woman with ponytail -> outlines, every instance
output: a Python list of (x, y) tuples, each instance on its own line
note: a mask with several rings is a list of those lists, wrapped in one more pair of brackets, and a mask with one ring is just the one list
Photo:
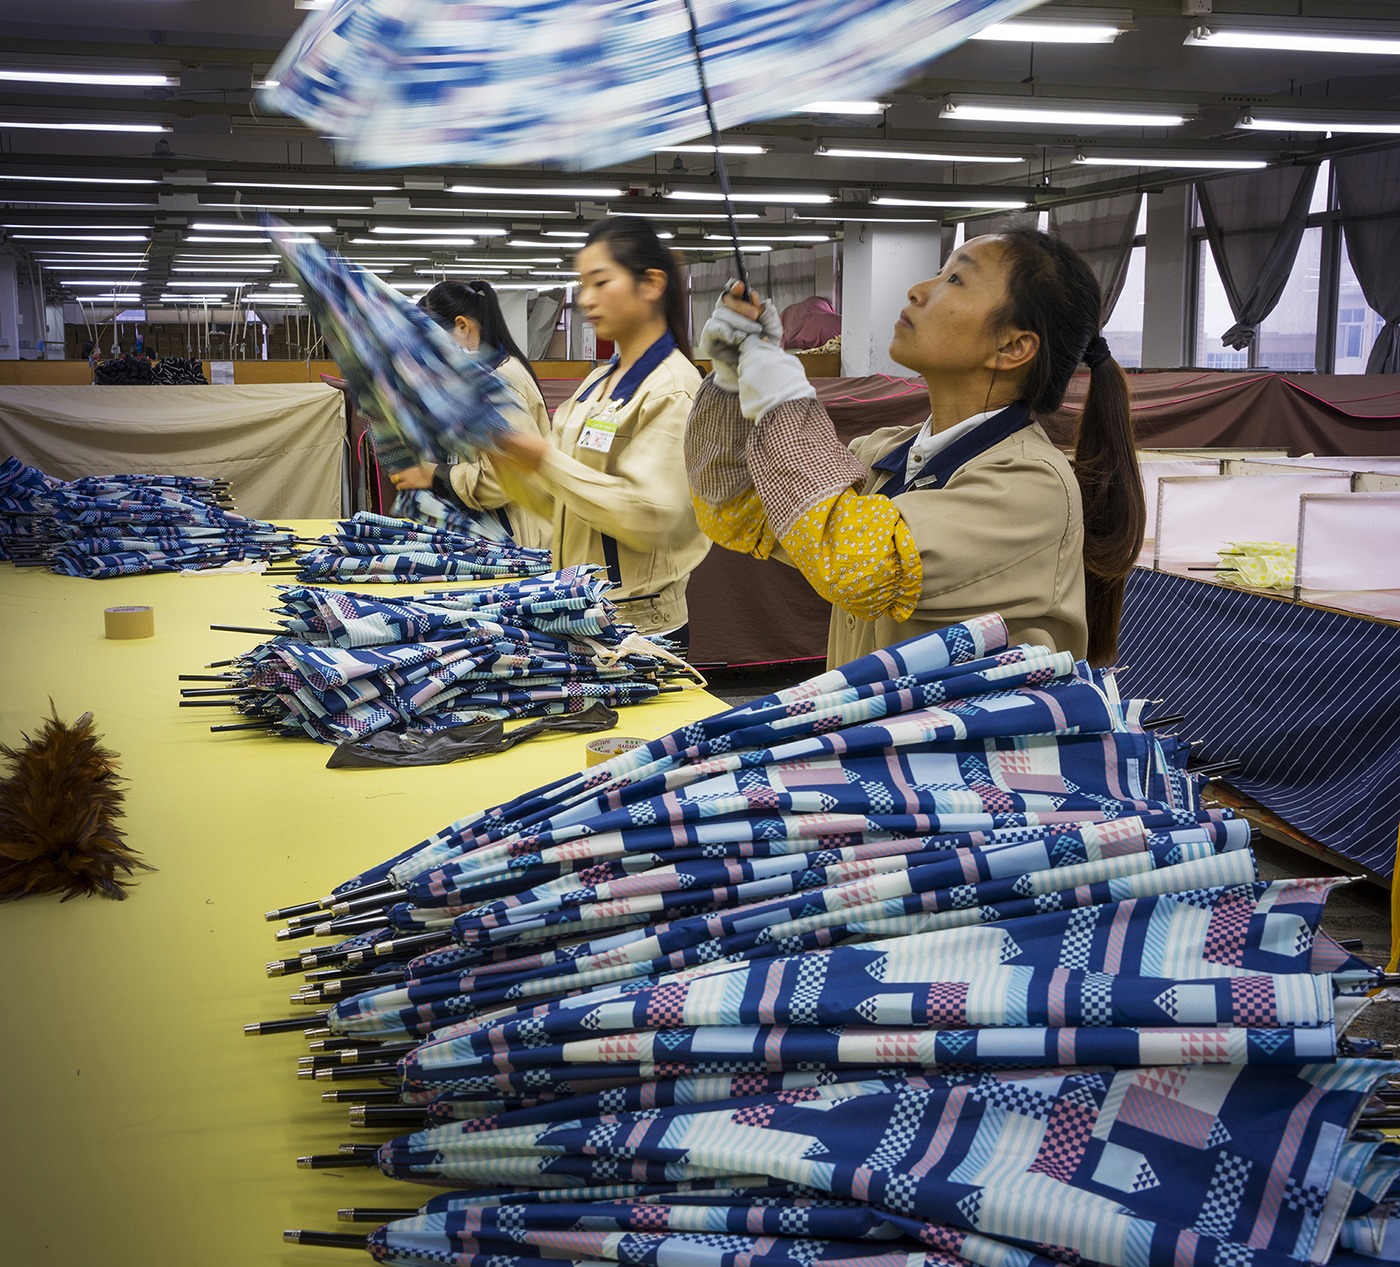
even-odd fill
[[(510, 403), (503, 411), (512, 428), (521, 434), (544, 438), (550, 433), (550, 418), (532, 367), (508, 329), (495, 292), (487, 282), (476, 280), (465, 282), (450, 280), (437, 283), (420, 300), (418, 305), (470, 352), (481, 350), (508, 390)], [(470, 509), (495, 511), (516, 543), (531, 548), (549, 548), (550, 528), (548, 519), (511, 500), (502, 487), (489, 455), (442, 465), (427, 462), (392, 473), (391, 480), (398, 489), (428, 489), (449, 503), (456, 502)]]
[(637, 599), (626, 607), (627, 618), (645, 634), (664, 634), (683, 646), (688, 640), (686, 594), (688, 576), (704, 557), (710, 544), (697, 525), (685, 476), (683, 441), (686, 422), (701, 377), (689, 357), (684, 288), (675, 259), (644, 218), (619, 215), (595, 223), (577, 257), (579, 306), (599, 336), (615, 343), (616, 355), (586, 378), (577, 392), (556, 411), (549, 441), (518, 433), (505, 437), (496, 465), (512, 498), (551, 518), (555, 566), (603, 563), (618, 587), (615, 597)]
[[(827, 657), (833, 666), (920, 633), (987, 612), (1001, 613), (1014, 641), (1044, 644), (1104, 664), (1114, 659), (1124, 583), (1141, 544), (1145, 519), (1125, 378), (1100, 334), (1101, 290), (1083, 258), (1062, 242), (1033, 230), (1013, 230), (972, 240), (954, 252), (937, 277), (911, 287), (890, 347), (891, 358), (925, 378), (931, 416), (920, 426), (884, 429), (842, 446), (797, 361), (779, 349), (780, 327), (771, 304), (745, 303), (735, 288), (720, 301), (699, 345), (715, 366), (697, 398), (687, 439), (687, 464), (699, 523), (717, 543), (762, 558), (776, 556), (796, 565), (834, 608)], [(1092, 373), (1072, 465), (1039, 425), (1061, 405), (1072, 374), (1084, 362)]]

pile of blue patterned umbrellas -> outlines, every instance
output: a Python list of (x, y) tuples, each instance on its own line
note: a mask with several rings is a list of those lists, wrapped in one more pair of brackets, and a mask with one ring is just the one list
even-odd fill
[(695, 676), (659, 642), (644, 638), (619, 618), (600, 567), (584, 566), (489, 587), (440, 591), (405, 600), (301, 585), (279, 587), (279, 628), (261, 630), (227, 625), (213, 628), (275, 635), (224, 665), (226, 673), (181, 675), (184, 681), (219, 681), (219, 686), (182, 688), (182, 705), (232, 707), (249, 720), (211, 729), (262, 729), (282, 735), (306, 735), (327, 743), (357, 743), (381, 732), (434, 732), (506, 719), (577, 714), (594, 705), (612, 707), (643, 702), (680, 686), (667, 684), (673, 676)]
[(349, 519), (337, 521), (334, 531), (310, 543), (315, 547), (297, 559), (296, 575), (306, 582), (387, 582), (455, 580), (537, 575), (550, 571), (550, 551), (519, 547), (504, 534), (496, 520), (473, 520), (469, 532), (360, 511)]
[(205, 477), (125, 474), (61, 481), (10, 456), (0, 466), (0, 556), (22, 566), (43, 566), (62, 574), (93, 578), (218, 567), (233, 563), (274, 560), (293, 556), (295, 537), (289, 530), (236, 513), (226, 482)]
[(1271, 1267), (1387, 1256), (1400, 1153), (1381, 1136), (1393, 1065), (1342, 1033), (1385, 979), (1318, 927), (1334, 879), (1260, 881), (1243, 821), (1202, 804), (1181, 743), (1141, 722), (1143, 702), (1121, 699), (1113, 677), (1041, 647), (1009, 647), (1001, 619), (986, 616), (887, 649), (792, 688), (712, 716), (595, 767), (460, 819), (316, 901), (274, 912), (281, 940), (316, 939), (306, 952), (268, 964), (269, 975), (305, 974), (292, 1002), (317, 1009), (248, 1032), (305, 1031), (313, 1040), (300, 1076), (338, 1083), (323, 1098), (352, 1105), (352, 1125), (403, 1135), (301, 1160), (302, 1167), (361, 1166), (449, 1190), (420, 1206), (340, 1213), (377, 1224), (369, 1233), (291, 1231), (288, 1240), (367, 1249), (378, 1263), (539, 1267), (548, 1262), (812, 1267), (816, 1264), (1170, 1267)]

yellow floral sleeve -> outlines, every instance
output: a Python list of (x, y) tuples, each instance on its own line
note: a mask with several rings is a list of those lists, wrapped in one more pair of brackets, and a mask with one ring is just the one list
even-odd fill
[(768, 559), (778, 542), (769, 527), (765, 511), (756, 491), (751, 489), (720, 505), (713, 505), (694, 495), (692, 500), (698, 524), (707, 537), (727, 549), (750, 554), (757, 559)]
[(848, 489), (819, 502), (800, 515), (781, 539), (782, 547), (819, 594), (835, 606), (868, 621), (885, 616), (899, 623), (912, 615), (922, 590), (921, 558), (909, 527), (892, 501), (880, 496), (862, 496)]

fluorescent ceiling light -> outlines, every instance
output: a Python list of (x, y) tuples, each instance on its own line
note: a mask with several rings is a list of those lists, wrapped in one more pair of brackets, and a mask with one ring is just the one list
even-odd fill
[(198, 273), (212, 273), (231, 274), (235, 273), (250, 274), (265, 274), (273, 272), (273, 268), (268, 265), (259, 265), (245, 266), (236, 262), (220, 264), (200, 265), (185, 265), (177, 264), (171, 266), (171, 272)]
[(0, 120), (0, 129), (49, 130), (125, 133), (168, 133), (172, 130), (168, 125), (150, 124), (83, 122), (65, 122)]
[(416, 275), (445, 277), (452, 276), (471, 276), (475, 277), (508, 276), (527, 270), (522, 268), (488, 267), (474, 266), (470, 268), (447, 266), (426, 266), (413, 269)]
[(532, 270), (527, 274), (532, 277), (580, 277), (580, 272), (572, 270)]
[[(725, 213), (713, 213), (684, 210), (629, 211), (620, 214), (636, 215), (643, 218), (676, 221), (708, 221), (712, 220), (727, 221), (732, 217)], [(741, 221), (763, 219), (759, 212), (734, 212), (733, 219)]]
[(503, 283), (495, 284), (492, 288), (500, 291), (543, 291), (561, 289), (566, 289), (574, 283), (540, 281), (532, 283)]
[(259, 292), (247, 294), (241, 297), (243, 302), (278, 303), (293, 305), (300, 305), (304, 303), (303, 297), (298, 294), (290, 294), (283, 292)]
[(114, 283), (114, 279), (110, 278), (102, 279), (79, 279), (63, 278), (59, 280), (63, 286), (74, 287), (101, 287), (110, 290)]
[(161, 183), (157, 180), (146, 178), (108, 178), (80, 176), (30, 175), (0, 174), (0, 180), (28, 183), (32, 181), (89, 185), (95, 184), (108, 185), (155, 185)]
[(1225, 14), (1218, 14), (1192, 28), (1182, 43), (1193, 46), (1306, 53), (1400, 55), (1400, 27), (1393, 23), (1369, 23), (1336, 19), (1310, 24), (1305, 19)]
[(11, 197), (6, 195), (5, 200), (12, 202), (22, 202), (25, 207), (60, 207), (89, 209), (96, 208), (108, 209), (112, 208), (141, 209), (153, 212), (158, 209), (158, 204), (147, 202), (77, 201), (55, 200), (40, 200), (24, 197)]
[(8, 234), (13, 240), (30, 241), (61, 241), (95, 243), (100, 242), (147, 242), (151, 240), (148, 234), (98, 234), (90, 235), (17, 232)]
[(627, 190), (615, 187), (569, 186), (488, 186), (460, 184), (446, 187), (449, 194), (466, 193), (511, 196), (535, 196), (581, 198), (608, 198), (622, 196)]
[[(182, 240), (186, 243), (207, 244), (271, 245), (271, 239), (267, 237), (250, 237), (246, 238), (189, 234)], [(314, 239), (301, 239), (308, 242)]]
[(1391, 114), (1388, 118), (1351, 113), (1304, 110), (1294, 110), (1283, 107), (1277, 112), (1271, 110), (1245, 114), (1238, 121), (1236, 126), (1245, 130), (1280, 132), (1318, 132), (1374, 134), (1400, 134), (1400, 114)]
[(506, 236), (509, 230), (497, 227), (445, 227), (430, 225), (412, 227), (397, 225), (373, 225), (369, 231), (374, 234), (409, 236), (425, 234), (444, 236), (467, 234), (474, 236)]
[(369, 212), (375, 210), (374, 204), (319, 204), (310, 207), (304, 203), (286, 203), (243, 200), (233, 202), (211, 201), (201, 201), (200, 206), (205, 207), (223, 209), (249, 208), (298, 213), (313, 212), (322, 214), (331, 213)]
[(258, 188), (283, 189), (317, 191), (336, 194), (346, 192), (382, 192), (403, 193), (402, 187), (397, 185), (327, 184), (291, 183), (245, 179), (247, 180), (208, 181), (209, 185), (215, 187)]
[(137, 272), (146, 270), (148, 266), (144, 263), (135, 264), (127, 263), (73, 263), (69, 264), (61, 263), (43, 265), (47, 271), (83, 271), (90, 272), (99, 271)]
[(95, 230), (118, 231), (128, 229), (132, 226), (121, 224), (23, 224), (5, 223), (0, 226), (8, 230), (49, 231)]
[[(196, 222), (187, 227), (197, 232), (243, 232), (261, 234), (266, 234), (268, 230), (262, 226), (238, 223), (216, 223)], [(279, 226), (279, 230), (284, 229), (292, 232), (305, 233), (330, 233), (336, 231), (333, 225), (306, 225), (296, 224), (292, 225)]]
[(177, 87), (180, 82), (179, 77), (160, 73), (137, 74), (9, 69), (0, 69), (0, 81), (123, 87)]
[(906, 161), (923, 161), (947, 164), (980, 163), (1007, 164), (1025, 161), (1024, 155), (1017, 155), (957, 154), (861, 148), (844, 148), (819, 145), (814, 153), (827, 157), (882, 159)]
[(1014, 97), (967, 97), (951, 95), (945, 99), (940, 116), (957, 121), (1038, 123), (1063, 125), (1160, 127), (1177, 126), (1186, 122), (1188, 117), (1177, 106), (1162, 107), (1141, 103), (1121, 103), (1050, 98)]
[[(823, 243), (831, 240), (828, 235), (819, 234), (754, 235), (748, 234), (740, 234), (739, 242), (761, 242), (782, 243), (786, 242), (805, 243)], [(733, 241), (729, 234), (707, 232), (703, 234), (704, 240)]]
[(903, 217), (889, 216), (882, 214), (877, 217), (871, 217), (866, 221), (858, 214), (835, 217), (828, 215), (817, 215), (805, 214), (799, 211), (795, 216), (797, 220), (807, 223), (820, 223), (843, 224), (850, 222), (865, 222), (879, 224), (917, 224), (928, 225), (937, 221), (934, 217)]
[(391, 242), (369, 237), (356, 237), (349, 239), (350, 245), (401, 245), (437, 247), (457, 247), (478, 245), (476, 237), (459, 236), (461, 237), (425, 237), (399, 238)]
[(282, 257), (274, 254), (226, 254), (182, 252), (174, 257), (175, 264), (203, 264), (207, 265), (228, 264), (242, 265), (252, 263), (278, 263)]
[[(712, 254), (724, 252), (726, 248), (722, 246), (674, 245), (670, 249), (681, 252), (703, 252)], [(739, 250), (743, 253), (763, 253), (772, 251), (772, 246), (766, 245), (741, 243)]]
[(181, 294), (162, 294), (159, 302), (171, 304), (183, 304), (193, 302), (200, 302), (221, 301), (227, 298), (226, 292), (209, 292), (211, 293)]
[(431, 284), (427, 283), (408, 281), (398, 281), (387, 283), (391, 288), (407, 292), (423, 292), (431, 289)]
[(413, 263), (428, 262), (432, 256), (415, 255), (411, 256), (369, 256), (362, 253), (354, 256), (347, 256), (352, 262), (364, 264), (399, 266)]
[(222, 286), (233, 289), (241, 288), (245, 285), (262, 285), (261, 279), (251, 279), (247, 281), (236, 277), (219, 277), (215, 276), (195, 280), (175, 279), (167, 281), (165, 285), (171, 288), (187, 288), (199, 290)]
[[(555, 250), (560, 249), (561, 243), (519, 237), (510, 237), (506, 244), (514, 248), (539, 248)], [(537, 262), (557, 262), (557, 258), (554, 260)]]
[[(806, 205), (830, 203), (833, 199), (830, 194), (811, 192), (789, 192), (755, 193), (735, 193), (731, 195), (733, 201), (779, 205)], [(725, 196), (719, 192), (689, 190), (673, 188), (666, 193), (667, 199), (709, 202), (723, 201)]]
[[(502, 254), (491, 258), (455, 256), (451, 263), (455, 265), (469, 265), (502, 266), (510, 268), (518, 268), (531, 264), (553, 264), (562, 262), (562, 257), (557, 255), (524, 257), (509, 257)], [(536, 245), (558, 250), (559, 243), (537, 243)]]
[(574, 217), (574, 210), (531, 207), (521, 208), (453, 206), (449, 208), (445, 207), (421, 207), (411, 202), (415, 209), (429, 211), (440, 211), (449, 210), (459, 213), (492, 217), (521, 216), (534, 218), (551, 217)]
[(300, 289), (299, 284), (294, 282), (275, 282), (268, 282), (269, 289), (297, 290), (299, 293)]
[(566, 230), (542, 229), (541, 235), (547, 237), (558, 237), (572, 239), (586, 239), (588, 235), (589, 230)]
[(770, 152), (772, 147), (752, 144), (727, 144), (723, 143), (717, 146), (713, 144), (693, 144), (659, 147), (653, 152), (684, 154), (692, 153), (703, 154), (758, 155)]
[(797, 113), (860, 114), (881, 114), (888, 108), (890, 103), (874, 100), (833, 100), (809, 102), (798, 107)]
[(1046, 10), (996, 23), (977, 32), (971, 39), (998, 41), (1088, 44), (1105, 44), (1114, 42), (1118, 36), (1135, 29), (1132, 12), (1124, 9), (1066, 8)]
[(112, 293), (92, 296), (77, 296), (77, 302), (117, 302), (140, 305), (142, 301), (140, 294)]
[(949, 208), (999, 210), (1004, 209), (1018, 209), (1030, 205), (1025, 199), (996, 199), (947, 197), (928, 199), (913, 199), (880, 195), (871, 199), (871, 205), (882, 206)]
[(1114, 156), (1091, 154), (1077, 154), (1073, 161), (1078, 165), (1200, 170), (1254, 170), (1269, 167), (1270, 160), (1262, 157), (1250, 158), (1219, 158), (1203, 155), (1193, 157), (1165, 153), (1159, 154), (1143, 154), (1127, 156)]

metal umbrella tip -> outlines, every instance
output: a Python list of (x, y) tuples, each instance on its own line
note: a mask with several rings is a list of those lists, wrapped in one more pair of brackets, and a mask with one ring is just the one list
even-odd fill
[(317, 1071), (313, 1068), (299, 1068), (297, 1071), (297, 1078), (300, 1080), (313, 1080), (317, 1075)]

